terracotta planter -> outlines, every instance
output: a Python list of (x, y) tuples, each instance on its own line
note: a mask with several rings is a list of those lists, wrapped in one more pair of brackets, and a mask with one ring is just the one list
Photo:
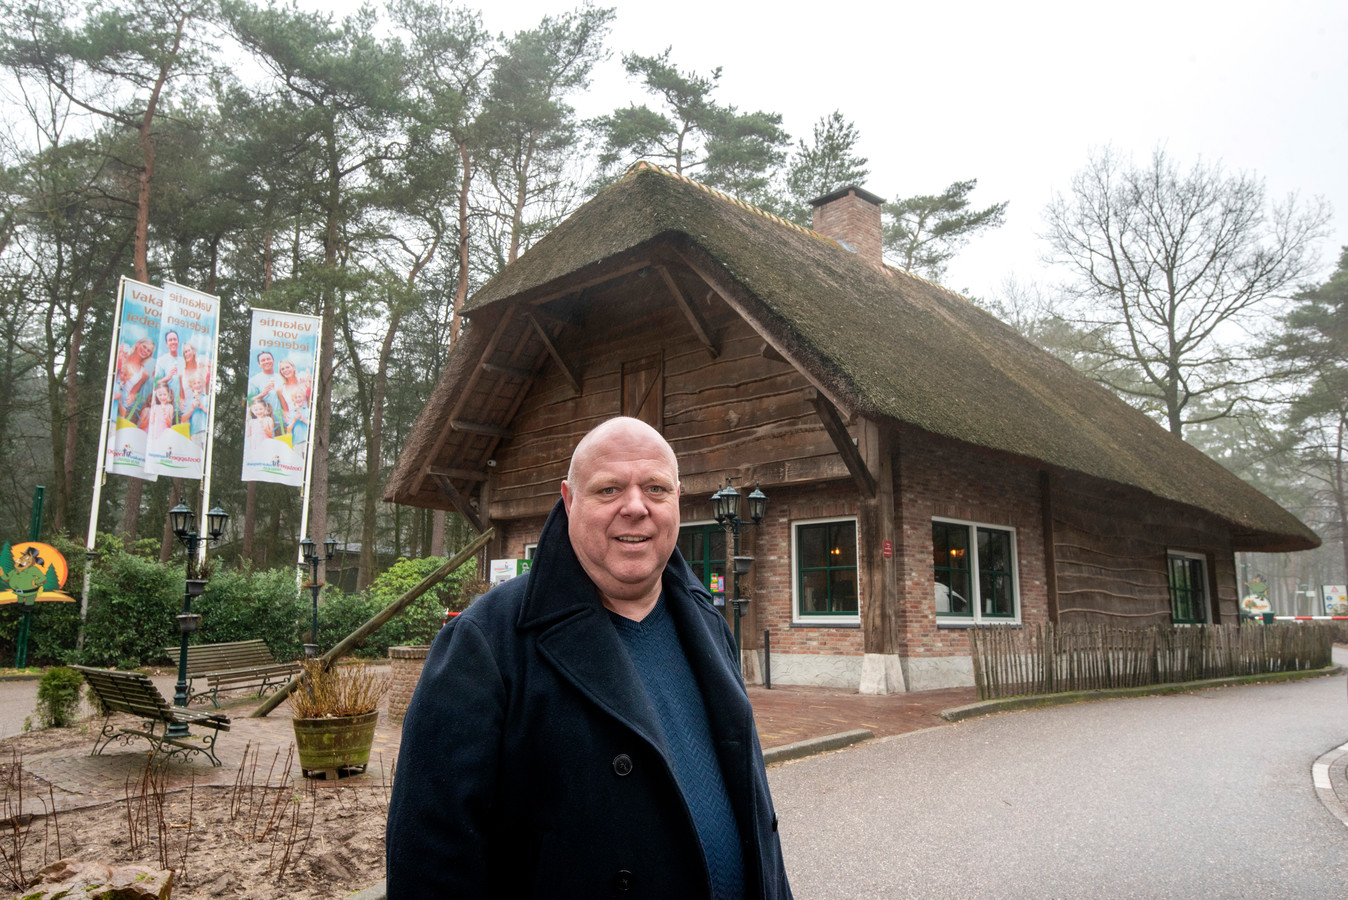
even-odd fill
[(305, 776), (333, 779), (364, 772), (369, 760), (378, 716), (378, 711), (353, 716), (307, 719), (292, 719), (300, 765)]

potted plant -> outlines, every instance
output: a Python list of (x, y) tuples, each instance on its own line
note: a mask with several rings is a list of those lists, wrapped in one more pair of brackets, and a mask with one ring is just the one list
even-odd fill
[(365, 771), (372, 747), (380, 702), (389, 689), (388, 680), (378, 675), (371, 667), (360, 665), (340, 668), (326, 665), (319, 659), (304, 661), (301, 681), (289, 697), (297, 750), (302, 771), (306, 777), (338, 778)]

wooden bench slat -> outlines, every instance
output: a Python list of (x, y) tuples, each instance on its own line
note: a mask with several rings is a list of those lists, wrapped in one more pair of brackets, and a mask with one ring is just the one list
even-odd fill
[[(153, 757), (161, 752), (165, 743), (177, 748), (167, 754), (203, 752), (218, 767), (221, 763), (213, 752), (216, 735), (203, 736), (201, 746), (168, 735), (168, 727), (175, 725), (200, 725), (216, 732), (229, 730), (229, 717), (220, 714), (204, 713), (170, 706), (150, 679), (142, 673), (100, 669), (82, 666), (71, 666), (81, 673), (97, 700), (109, 714), (124, 713), (142, 720), (143, 728), (114, 727), (106, 718), (100, 735), (96, 740), (93, 754), (97, 755), (114, 738), (145, 737), (154, 747)], [(165, 726), (163, 731), (158, 731), (158, 724)]]
[[(269, 689), (280, 687), (299, 671), (299, 664), (277, 662), (261, 638), (244, 641), (189, 645), (187, 649), (187, 675), (189, 682), (189, 703), (209, 699), (218, 708), (220, 691), (229, 689), (256, 688), (259, 697)], [(165, 655), (176, 660), (181, 652), (181, 646), (164, 648)], [(205, 689), (197, 688), (198, 681), (204, 683)]]

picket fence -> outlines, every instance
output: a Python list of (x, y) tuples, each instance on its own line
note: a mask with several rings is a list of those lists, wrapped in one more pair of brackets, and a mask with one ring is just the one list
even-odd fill
[(1093, 625), (987, 626), (970, 630), (974, 676), (980, 699), (1167, 684), (1216, 678), (1324, 668), (1332, 665), (1333, 628), (1315, 623), (1278, 623), (1267, 625), (1161, 625), (1138, 629)]

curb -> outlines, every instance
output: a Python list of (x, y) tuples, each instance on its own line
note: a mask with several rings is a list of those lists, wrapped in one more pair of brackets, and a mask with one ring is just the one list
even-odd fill
[(1161, 696), (1236, 685), (1283, 682), (1338, 675), (1345, 671), (1341, 665), (1320, 669), (1272, 673), (1137, 687), (1093, 690), (1017, 697), (984, 701), (942, 711), (938, 715), (946, 721), (957, 722), (976, 717), (995, 713), (1061, 706), (1082, 702), (1146, 696)]
[(764, 760), (767, 765), (801, 758), (820, 753), (840, 749), (875, 737), (874, 733), (867, 729), (857, 729), (770, 748), (763, 752)]
[(377, 884), (349, 896), (348, 900), (387, 900), (387, 890), (386, 881), (382, 881)]
[(1348, 827), (1348, 810), (1334, 785), (1336, 774), (1339, 781), (1348, 782), (1348, 742), (1322, 755), (1312, 766), (1313, 785), (1318, 798), (1328, 811)]

